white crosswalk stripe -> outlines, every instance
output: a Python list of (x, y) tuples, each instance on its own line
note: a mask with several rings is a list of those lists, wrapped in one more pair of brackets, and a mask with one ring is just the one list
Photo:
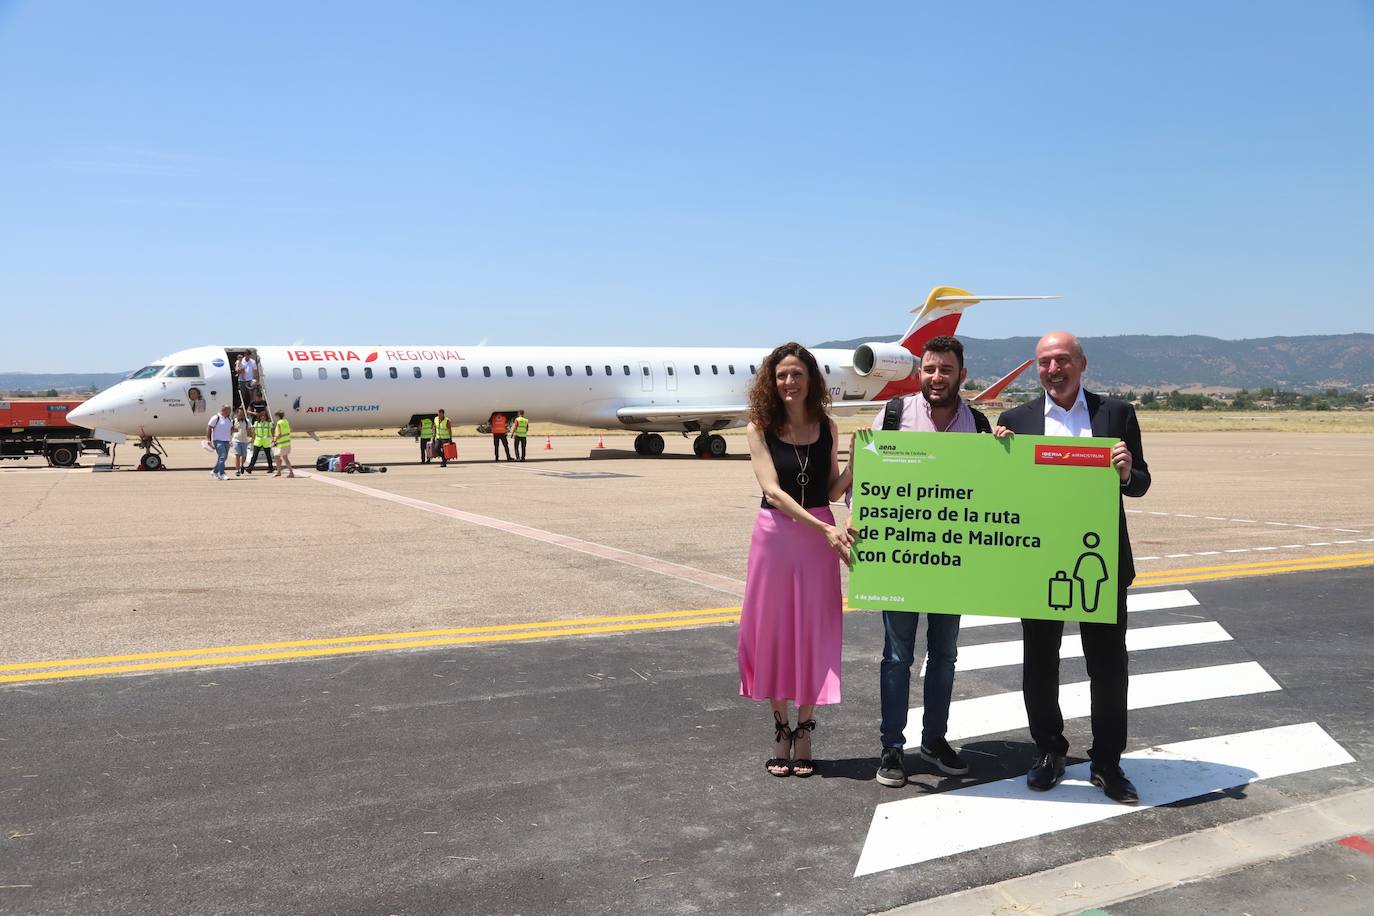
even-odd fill
[[(1129, 676), (1128, 709), (1139, 709), (1280, 690), (1280, 686), (1256, 661)], [(951, 741), (1028, 728), (1022, 692), (1017, 690), (1009, 692), (956, 701), (951, 704), (947, 737)], [(1059, 697), (1064, 720), (1088, 717), (1090, 710), (1089, 681), (1061, 685)], [(909, 722), (920, 723), (924, 710), (922, 706), (909, 711)]]
[[(1132, 614), (1149, 611), (1166, 610), (1184, 607), (1197, 606), (1198, 602), (1189, 590), (1185, 589), (1171, 590), (1128, 595), (1127, 602), (1128, 613)], [(1000, 625), (1019, 624), (1021, 618), (1009, 617), (965, 616), (961, 620), (961, 630), (965, 630)]]
[[(1167, 625), (1127, 630), (1127, 648), (1129, 652), (1227, 641), (1232, 638), (1218, 623), (1208, 621), (1196, 623)], [(966, 671), (1021, 664), (1022, 658), (1022, 641), (1018, 640), (988, 643), (959, 648), (956, 671)], [(1083, 657), (1082, 643), (1078, 633), (1064, 635), (1060, 654), (1061, 658)]]
[(1065, 780), (1049, 794), (1030, 790), (1021, 776), (964, 789), (911, 797), (877, 806), (854, 873), (855, 877), (1127, 815), (1259, 780), (1348, 763), (1354, 759), (1319, 726), (1311, 722), (1159, 746), (1123, 756), (1123, 765), (1140, 791), (1139, 805), (1128, 807), (1111, 801), (1089, 783), (1087, 762), (1067, 768)]

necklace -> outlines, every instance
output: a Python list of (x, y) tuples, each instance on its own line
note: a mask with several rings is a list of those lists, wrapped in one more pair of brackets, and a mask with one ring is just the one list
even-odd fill
[(809, 452), (811, 443), (807, 443), (805, 450), (805, 455), (798, 451), (796, 445), (792, 444), (798, 463), (800, 470), (795, 479), (799, 487), (804, 489), (809, 479), (807, 472), (809, 465)]

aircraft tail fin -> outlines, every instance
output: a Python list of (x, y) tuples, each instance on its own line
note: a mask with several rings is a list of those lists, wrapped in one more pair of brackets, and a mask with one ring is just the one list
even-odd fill
[(927, 342), (934, 337), (954, 335), (963, 310), (969, 306), (981, 301), (1042, 300), (1062, 298), (1058, 296), (976, 295), (966, 290), (949, 286), (937, 286), (931, 290), (924, 303), (912, 310), (915, 317), (900, 341), (901, 346), (919, 358)]
[(972, 398), (972, 403), (983, 403), (993, 401), (1020, 375), (1033, 363), (1035, 359), (1027, 359), (1013, 370), (998, 380), (982, 392)]

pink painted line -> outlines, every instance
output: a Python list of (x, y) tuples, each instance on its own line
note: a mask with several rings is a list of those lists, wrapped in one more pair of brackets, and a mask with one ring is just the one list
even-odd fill
[(1353, 835), (1340, 840), (1339, 844), (1363, 853), (1374, 855), (1374, 844), (1359, 835)]
[(303, 475), (314, 480), (383, 500), (534, 540), (631, 566), (738, 596), (744, 593), (744, 582), (691, 567), (516, 523), (473, 513), (365, 486), (335, 477), (307, 473)]

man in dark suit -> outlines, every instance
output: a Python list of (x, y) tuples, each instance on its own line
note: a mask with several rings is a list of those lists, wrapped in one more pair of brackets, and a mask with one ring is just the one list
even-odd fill
[[(1152, 482), (1143, 454), (1139, 426), (1133, 407), (1124, 401), (1086, 392), (1080, 382), (1088, 362), (1076, 337), (1066, 332), (1052, 332), (1038, 341), (1036, 353), (1039, 376), (1046, 393), (1042, 397), (1003, 412), (994, 431), (1000, 438), (1011, 434), (1108, 437), (1118, 439), (1110, 457), (1120, 476), (1122, 496), (1143, 497)], [(1119, 765), (1125, 747), (1127, 712), (1126, 592), (1135, 575), (1124, 510), (1119, 514), (1118, 611), (1115, 624), (1081, 623), (1080, 632), (1090, 684), (1093, 745), (1089, 752), (1091, 781), (1112, 799), (1130, 805), (1138, 801), (1138, 793)], [(1052, 789), (1063, 776), (1068, 749), (1058, 697), (1062, 621), (1023, 619), (1023, 693), (1031, 733), (1040, 755), (1026, 778), (1029, 788), (1041, 791)]]

